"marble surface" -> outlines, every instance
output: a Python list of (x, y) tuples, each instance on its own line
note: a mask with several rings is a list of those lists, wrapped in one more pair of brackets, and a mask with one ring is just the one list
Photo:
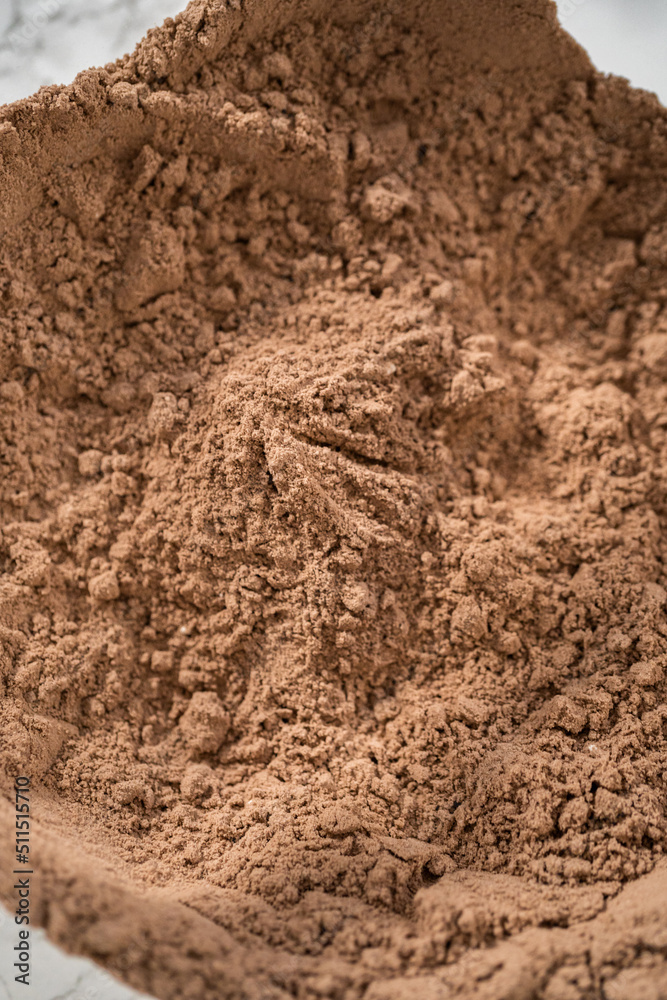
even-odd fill
[(0, 0), (0, 104), (28, 96), (47, 83), (68, 84), (83, 69), (112, 61), (130, 51), (150, 27), (161, 24), (166, 17), (175, 15), (186, 5), (185, 0)]
[(598, 70), (628, 78), (633, 85), (656, 93), (664, 105), (667, 105), (667, 60), (664, 55), (667, 48), (667, 5), (664, 0), (556, 0), (561, 22), (568, 32), (574, 36), (587, 51)]
[[(186, 0), (0, 0), (0, 104), (30, 95), (46, 83), (70, 83), (79, 70), (95, 65), (103, 65), (131, 50), (146, 31), (184, 8)], [(628, 77), (633, 84), (655, 92), (667, 105), (667, 61), (663, 56), (667, 43), (667, 5), (664, 0), (556, 0), (561, 22), (588, 51), (599, 69)]]
[(30, 931), (30, 950), (32, 954), (30, 984), (26, 986), (14, 981), (15, 974), (13, 948), (18, 942), (13, 916), (0, 907), (0, 1000), (150, 1000), (152, 999), (126, 987), (93, 963), (87, 960), (66, 955), (49, 942), (41, 930)]

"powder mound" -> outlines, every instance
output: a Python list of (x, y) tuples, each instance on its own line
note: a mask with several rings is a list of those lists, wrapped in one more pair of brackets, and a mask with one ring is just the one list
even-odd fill
[(667, 701), (665, 201), (661, 193), (667, 134), (665, 112), (652, 97), (600, 76), (560, 28), (549, 0), (467, 5), (424, 0), (413, 9), (358, 0), (330, 11), (317, 3), (223, 5), (197, 0), (120, 62), (0, 111), (0, 166), (6, 195), (0, 208), (0, 680), (3, 853), (10, 850), (14, 775), (31, 773), (39, 874), (34, 916), (62, 946), (89, 955), (156, 997), (370, 1000), (537, 997), (552, 1000), (660, 996), (664, 993)]

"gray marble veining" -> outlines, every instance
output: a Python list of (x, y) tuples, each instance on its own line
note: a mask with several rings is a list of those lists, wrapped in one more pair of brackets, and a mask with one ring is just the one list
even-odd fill
[(86, 959), (72, 957), (62, 952), (48, 941), (44, 932), (39, 930), (31, 931), (30, 940), (31, 963), (29, 986), (15, 982), (14, 948), (18, 940), (17, 929), (12, 915), (0, 906), (0, 1000), (150, 1000), (150, 998), (125, 986), (95, 964)]
[(161, 24), (166, 17), (175, 15), (186, 5), (184, 0), (68, 0), (0, 0), (0, 104), (28, 96), (44, 84), (69, 84), (80, 70), (93, 66), (103, 65), (131, 51), (149, 28)]

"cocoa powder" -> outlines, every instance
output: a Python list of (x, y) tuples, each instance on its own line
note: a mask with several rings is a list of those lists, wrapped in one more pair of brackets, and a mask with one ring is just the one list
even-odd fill
[(555, 999), (662, 997), (666, 989), (666, 691), (667, 221), (663, 176), (667, 147), (665, 112), (652, 96), (595, 73), (583, 52), (559, 29), (551, 2), (375, 4), (264, 3), (227, 6), (196, 0), (176, 20), (149, 34), (132, 56), (0, 110), (2, 205), (0, 356), (0, 626), (3, 871), (11, 872), (12, 784), (16, 773), (32, 775), (38, 921), (61, 946), (90, 956), (156, 997), (285, 997), (381, 1000), (536, 997)]

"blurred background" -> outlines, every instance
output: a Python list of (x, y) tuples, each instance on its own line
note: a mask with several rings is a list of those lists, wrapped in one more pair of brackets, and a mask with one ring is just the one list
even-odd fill
[(161, 24), (166, 17), (174, 16), (187, 5), (187, 0), (0, 0), (0, 105), (27, 96), (46, 83), (68, 84), (84, 68), (103, 65), (131, 51), (149, 28)]
[(556, 0), (560, 20), (565, 29), (587, 50), (595, 66), (601, 71), (625, 77), (635, 86), (656, 93), (663, 104), (667, 106), (667, 3), (663, 0)]
[(44, 932), (40, 930), (32, 930), (30, 935), (31, 967), (29, 984), (16, 983), (14, 977), (16, 973), (12, 963), (17, 959), (12, 949), (19, 942), (13, 916), (0, 907), (0, 1000), (151, 1000), (151, 998), (137, 992), (119, 982), (104, 970), (88, 960), (67, 955), (49, 942)]
[[(130, 51), (149, 28), (178, 13), (186, 4), (186, 0), (0, 0), (0, 104), (30, 95), (42, 85), (52, 83), (67, 84), (82, 69), (112, 61)], [(633, 85), (655, 92), (667, 105), (667, 0), (556, 0), (562, 25), (586, 48), (599, 70), (627, 77)]]

